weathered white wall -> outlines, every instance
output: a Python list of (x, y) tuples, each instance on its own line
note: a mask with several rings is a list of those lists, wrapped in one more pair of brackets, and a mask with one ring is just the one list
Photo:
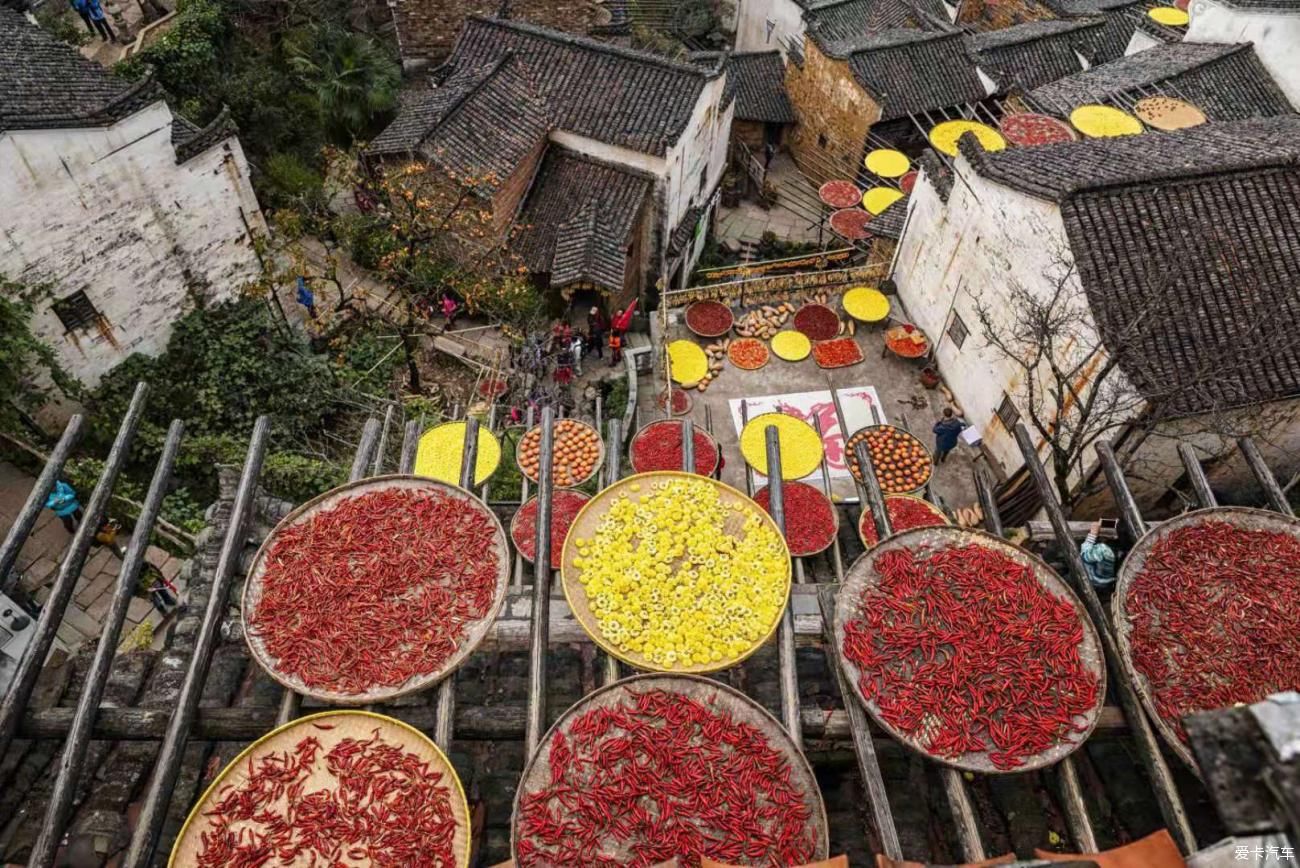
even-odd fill
[(1193, 0), (1189, 8), (1191, 20), (1184, 40), (1188, 42), (1209, 43), (1233, 43), (1252, 42), (1257, 55), (1294, 107), (1300, 110), (1300, 10), (1239, 9), (1214, 0)]
[(785, 58), (787, 38), (792, 38), (800, 45), (805, 28), (802, 10), (794, 0), (738, 0), (735, 51), (740, 52), (779, 50)]
[(212, 301), (230, 296), (259, 270), (244, 221), (258, 231), (266, 228), (248, 178), (248, 167), (237, 139), (229, 138), (179, 166), (170, 139), (172, 113), (161, 100), (109, 128), (10, 131), (0, 136), (0, 273), (27, 283), (50, 282), (56, 300), (82, 290), (107, 321), (104, 332), (92, 327), (69, 335), (47, 304), (38, 311), (33, 328), (56, 350), (66, 369), (88, 386), (94, 386), (106, 372), (133, 352), (156, 353), (164, 349), (174, 320), (193, 306), (195, 292)]
[[(1002, 293), (1014, 283), (1045, 294), (1053, 286), (1044, 275), (1061, 273), (1061, 263), (1071, 260), (1059, 209), (1053, 204), (989, 182), (973, 172), (963, 158), (955, 162), (966, 183), (957, 178), (946, 205), (924, 172), (913, 190), (907, 227), (896, 252), (894, 278), (907, 315), (935, 342), (935, 357), (967, 420), (981, 429), (987, 454), (1009, 473), (1024, 463), (1013, 437), (995, 414), (1005, 392), (1019, 405), (1023, 370), (986, 345), (976, 310), (978, 297), (1004, 325), (1014, 322), (1015, 314)], [(960, 351), (946, 333), (955, 312), (970, 331)], [(1075, 292), (1083, 293), (1075, 277), (1071, 279)], [(1017, 406), (1023, 418), (1027, 415), (1023, 406)]]
[(1165, 44), (1154, 36), (1140, 29), (1135, 29), (1125, 50), (1125, 55), (1128, 56)]

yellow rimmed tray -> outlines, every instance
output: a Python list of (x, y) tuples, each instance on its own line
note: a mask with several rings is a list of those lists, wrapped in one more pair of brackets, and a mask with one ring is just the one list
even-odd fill
[[(253, 657), (266, 673), (286, 688), (322, 701), (342, 705), (361, 705), (382, 702), (427, 688), (453, 672), (469, 657), (486, 635), (504, 603), (512, 565), (505, 531), (495, 513), (475, 496), (456, 486), (419, 476), (395, 474), (365, 479), (335, 488), (297, 507), (280, 521), (258, 549), (249, 567), (241, 601), (245, 640)], [(405, 489), (443, 494), (464, 503), (487, 517), (495, 528), (494, 549), (497, 560), (497, 573), (492, 605), (486, 615), (468, 627), (455, 652), (435, 671), (412, 678), (399, 686), (377, 688), (354, 694), (311, 687), (296, 676), (280, 671), (265, 645), (261, 635), (249, 626), (250, 616), (255, 611), (262, 594), (268, 556), (283, 529), (303, 522), (347, 499), (388, 489)]]
[[(621, 680), (596, 690), (568, 708), (547, 731), (534, 754), (529, 758), (514, 799), (511, 822), (511, 852), (514, 859), (519, 860), (521, 805), (523, 800), (547, 789), (551, 780), (550, 757), (556, 734), (570, 737), (572, 724), (584, 714), (600, 709), (623, 706), (628, 700), (634, 704), (637, 694), (659, 690), (684, 696), (728, 715), (738, 725), (753, 726), (764, 738), (768, 746), (784, 757), (791, 771), (791, 779), (802, 793), (810, 815), (809, 822), (813, 830), (814, 860), (826, 860), (829, 850), (829, 828), (823, 798), (810, 764), (784, 728), (768, 711), (744, 694), (715, 680), (691, 675), (639, 674)], [(635, 854), (622, 847), (603, 847), (601, 851), (620, 860), (630, 860)]]
[[(1065, 582), (1040, 558), (1002, 539), (980, 531), (945, 526), (911, 529), (891, 536), (859, 557), (848, 570), (837, 596), (834, 618), (835, 652), (856, 700), (889, 735), (908, 748), (939, 763), (963, 770), (987, 774), (1019, 774), (1053, 765), (1072, 753), (1085, 743), (1098, 722), (1105, 702), (1107, 673), (1099, 638), (1082, 603)], [(1030, 567), (1040, 586), (1047, 592), (1070, 603), (1083, 630), (1078, 654), (1083, 666), (1098, 678), (1097, 696), (1084, 730), (1044, 751), (1026, 758), (1024, 764), (1014, 769), (1000, 769), (991, 762), (988, 750), (950, 758), (929, 752), (918, 736), (901, 731), (882, 718), (877, 701), (865, 699), (858, 685), (863, 675), (861, 668), (844, 653), (845, 625), (861, 613), (863, 591), (878, 584), (880, 578), (874, 567), (875, 557), (888, 552), (906, 550), (927, 553), (950, 547), (972, 544), (992, 549)]]
[[(728, 668), (748, 658), (772, 637), (779, 625), (785, 607), (788, 603), (792, 577), (792, 567), (784, 540), (769, 514), (739, 491), (717, 480), (679, 471), (658, 471), (626, 477), (601, 491), (586, 504), (575, 519), (565, 543), (561, 573), (562, 589), (575, 619), (598, 646), (616, 658), (636, 668), (656, 672), (687, 673), (706, 673)], [(719, 661), (671, 666), (655, 663), (641, 653), (616, 647), (603, 633), (591, 608), (586, 590), (580, 579), (583, 570), (574, 563), (579, 555), (576, 540), (591, 539), (615, 502), (623, 497), (634, 498), (650, 493), (655, 482), (686, 479), (713, 486), (728, 511), (724, 531), (736, 539), (747, 515), (757, 515), (780, 540), (785, 554), (782, 574), (779, 578), (781, 600), (763, 635), (742, 653), (723, 656)], [(749, 586), (743, 575), (734, 580), (738, 586)], [(730, 510), (731, 504), (740, 504), (740, 510)], [(674, 570), (682, 563), (678, 558)]]
[(317, 769), (307, 781), (320, 787), (334, 778), (324, 769), (324, 755), (345, 738), (370, 739), (377, 729), (386, 742), (398, 744), (407, 752), (415, 754), (441, 775), (448, 791), (448, 803), (457, 827), (452, 845), (458, 868), (469, 868), (471, 837), (469, 810), (463, 787), (454, 768), (434, 742), (414, 727), (388, 716), (359, 710), (335, 710), (309, 715), (280, 726), (253, 742), (229, 762), (206, 789), (190, 811), (172, 849), (168, 863), (169, 868), (187, 868), (196, 864), (203, 847), (202, 835), (213, 826), (208, 814), (226, 788), (240, 785), (247, 780), (247, 769), (252, 761), (267, 754), (288, 752), (304, 737), (313, 735), (321, 744)]
[[(414, 474), (453, 485), (459, 485), (466, 425), (465, 420), (443, 422), (426, 430), (420, 437), (417, 450)], [(479, 486), (487, 482), (499, 467), (502, 450), (500, 440), (484, 425), (479, 426), (474, 485)]]

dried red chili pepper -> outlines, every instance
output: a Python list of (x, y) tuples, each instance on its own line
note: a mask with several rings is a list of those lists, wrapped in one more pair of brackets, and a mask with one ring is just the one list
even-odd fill
[[(823, 492), (812, 486), (801, 482), (788, 481), (783, 484), (783, 500), (785, 520), (785, 535), (790, 554), (796, 557), (809, 556), (825, 550), (833, 540), (838, 526), (833, 505)], [(763, 486), (754, 496), (753, 500), (770, 513), (770, 486)]]
[(803, 333), (813, 342), (828, 340), (839, 334), (840, 326), (840, 320), (835, 311), (825, 305), (814, 303), (801, 306), (792, 319), (795, 330)]
[(454, 845), (457, 826), (444, 776), (417, 754), (384, 740), (377, 729), (371, 739), (344, 738), (325, 753), (316, 737), (304, 737), (290, 750), (267, 753), (249, 760), (246, 778), (240, 785), (224, 787), (214, 807), (203, 815), (207, 822), (196, 859), (196, 868), (224, 868), (278, 864), (422, 866), (456, 867)]
[[(548, 748), (549, 785), (520, 798), (516, 851), (519, 867), (613, 865), (648, 866), (676, 857), (687, 866), (699, 866), (701, 857), (768, 865), (798, 865), (810, 861), (815, 851), (810, 812), (803, 792), (791, 781), (792, 769), (784, 755), (770, 745), (761, 730), (713, 706), (680, 694), (648, 689), (618, 704), (593, 709), (575, 718), (565, 732), (556, 732)], [(613, 859), (616, 850), (627, 855)]]
[(1128, 637), (1134, 667), (1147, 678), (1159, 715), (1186, 741), (1181, 719), (1194, 712), (1257, 702), (1273, 692), (1300, 689), (1300, 608), (1295, 604), (1300, 590), (1300, 541), (1288, 533), (1243, 528), (1223, 521), (1210, 521), (1171, 530), (1151, 547), (1141, 568), (1127, 589), (1125, 605), (1132, 627)]
[[(552, 496), (550, 558), (553, 569), (560, 569), (562, 562), (563, 548), (569, 529), (580, 510), (590, 499), (587, 495), (577, 491), (562, 489), (555, 489)], [(536, 539), (537, 498), (533, 495), (515, 514), (510, 527), (513, 542), (523, 557), (531, 562), (535, 559)]]
[(769, 351), (763, 342), (754, 338), (738, 338), (730, 344), (727, 351), (729, 360), (738, 368), (745, 370), (756, 370), (766, 365), (770, 357)]
[[(894, 495), (885, 498), (886, 510), (890, 519), (891, 528), (895, 533), (915, 528), (946, 525), (947, 521), (933, 506), (915, 497)], [(859, 532), (864, 544), (869, 547), (879, 542), (873, 518), (869, 510), (864, 509), (859, 520)]]
[(855, 339), (851, 337), (843, 337), (814, 343), (812, 350), (813, 357), (818, 366), (824, 368), (835, 368), (849, 366), (863, 361), (863, 354)]
[(393, 687), (438, 670), (455, 651), (471, 625), (492, 612), (498, 577), (497, 524), (486, 510), (448, 493), (388, 488), (342, 499), (335, 504), (277, 532), (266, 557), (261, 594), (251, 612), (244, 612), (251, 633), (259, 638), (278, 671), (299, 678), (307, 687), (360, 695), (376, 687)]
[(687, 327), (693, 332), (703, 337), (716, 337), (722, 335), (732, 327), (734, 320), (732, 312), (728, 306), (719, 302), (706, 300), (695, 303), (686, 308), (685, 317)]
[(922, 555), (903, 548), (870, 555), (881, 582), (863, 592), (859, 616), (845, 624), (844, 655), (862, 671), (857, 688), (888, 724), (919, 741), (929, 753), (948, 758), (985, 751), (996, 768), (1011, 769), (1082, 731), (1098, 700), (1099, 679), (1079, 658), (1084, 628), (1074, 605), (1044, 589), (1030, 566), (990, 547), (972, 544), (945, 548)]
[[(641, 428), (633, 438), (630, 445), (629, 456), (633, 470), (637, 473), (678, 470), (682, 470), (682, 438), (683, 422), (676, 420), (659, 420)], [(718, 461), (718, 450), (715, 442), (707, 433), (696, 428), (693, 437), (695, 457), (695, 472), (700, 475), (711, 475), (716, 468)]]

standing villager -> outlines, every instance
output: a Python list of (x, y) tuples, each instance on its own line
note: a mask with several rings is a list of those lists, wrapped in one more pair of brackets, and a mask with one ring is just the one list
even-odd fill
[(594, 351), (598, 358), (603, 358), (603, 346), (605, 342), (605, 337), (609, 327), (609, 321), (598, 307), (593, 306), (590, 310), (587, 317), (588, 335), (588, 344)]
[(77, 527), (84, 517), (84, 512), (73, 487), (68, 483), (62, 480), (58, 480), (47, 498), (45, 506), (49, 509), (58, 517), (69, 534), (75, 533)]
[(935, 459), (937, 463), (944, 463), (948, 454), (956, 447), (961, 431), (968, 427), (964, 419), (956, 416), (951, 408), (944, 408), (941, 419), (935, 423), (932, 430), (936, 437)]
[(106, 19), (106, 14), (101, 4), (101, 0), (85, 0), (89, 17), (95, 28), (106, 42), (117, 42), (115, 34)]
[(314, 300), (314, 294), (307, 285), (306, 278), (301, 275), (297, 277), (296, 294), (296, 301), (306, 309), (311, 319), (317, 319), (318, 315)]
[(89, 13), (89, 9), (87, 0), (69, 0), (71, 6), (77, 13), (83, 21), (87, 29), (92, 35), (97, 33)]

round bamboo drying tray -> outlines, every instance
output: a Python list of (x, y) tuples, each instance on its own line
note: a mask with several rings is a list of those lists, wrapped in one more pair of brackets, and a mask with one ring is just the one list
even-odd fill
[[(653, 470), (636, 467), (635, 452), (638, 441), (642, 436), (657, 426), (676, 425), (680, 431), (683, 426), (682, 420), (676, 419), (662, 419), (647, 424), (638, 429), (629, 443), (628, 452), (629, 463), (634, 473), (656, 472)], [(704, 475), (711, 476), (717, 471), (721, 456), (720, 446), (715, 438), (706, 430), (698, 426), (694, 428), (696, 436), (704, 436), (714, 449), (714, 461), (712, 465)], [(679, 433), (679, 441), (682, 435)]]
[[(999, 538), (980, 531), (951, 527), (929, 527), (904, 531), (891, 536), (858, 558), (849, 569), (837, 597), (834, 624), (837, 657), (855, 696), (880, 727), (905, 746), (935, 761), (958, 769), (987, 774), (1013, 774), (1035, 770), (1055, 764), (1085, 743), (1098, 721), (1105, 701), (1106, 671), (1099, 639), (1082, 603), (1059, 576), (1041, 559)], [(930, 753), (916, 736), (901, 732), (882, 718), (877, 702), (864, 698), (857, 686), (863, 671), (844, 654), (844, 625), (860, 613), (862, 592), (880, 582), (872, 563), (877, 555), (890, 551), (905, 549), (923, 551), (973, 544), (996, 550), (1031, 567), (1041, 586), (1050, 593), (1070, 603), (1083, 627), (1083, 637), (1079, 654), (1081, 662), (1099, 678), (1096, 704), (1087, 721), (1087, 728), (1073, 738), (1059, 742), (1050, 749), (1026, 758), (1023, 765), (1013, 770), (998, 769), (989, 758), (989, 752), (965, 754), (955, 760)]]
[[(717, 301), (709, 300), (704, 300), (693, 303), (686, 308), (684, 314), (684, 321), (688, 329), (693, 333), (702, 338), (716, 338), (726, 334), (733, 327), (735, 320), (734, 315), (729, 306)], [(709, 332), (698, 328), (692, 324), (692, 311), (700, 311), (707, 308), (713, 308), (720, 309), (726, 313), (728, 322), (726, 326), (717, 331)]]
[[(791, 557), (808, 557), (817, 555), (826, 550), (837, 539), (840, 526), (840, 517), (839, 512), (834, 503), (822, 490), (810, 484), (793, 480), (787, 480), (783, 483), (785, 490), (794, 485), (804, 486), (815, 492), (825, 503), (832, 517), (833, 529), (825, 544), (814, 550), (799, 552), (791, 551)], [(761, 492), (767, 490), (770, 486), (770, 482), (755, 491), (755, 501)], [(787, 505), (786, 510), (786, 521), (788, 526), (790, 520), (789, 509)], [(790, 545), (787, 537), (787, 547)]]
[[(278, 523), (257, 551), (250, 566), (242, 597), (241, 608), (245, 625), (244, 636), (253, 657), (272, 678), (287, 688), (304, 695), (333, 704), (358, 705), (382, 702), (427, 688), (453, 672), (467, 659), (486, 635), (504, 603), (512, 564), (504, 530), (498, 518), (482, 501), (458, 487), (423, 477), (395, 474), (348, 483), (325, 493), (299, 506)], [(489, 517), (495, 528), (495, 550), (498, 566), (492, 606), (485, 617), (469, 625), (455, 652), (436, 671), (410, 679), (402, 685), (378, 688), (354, 694), (309, 687), (300, 678), (280, 671), (257, 633), (247, 625), (262, 595), (267, 557), (282, 530), (306, 520), (346, 499), (387, 489), (404, 489), (440, 493), (458, 500)]]
[(1111, 603), (1116, 636), (1123, 667), (1137, 690), (1148, 716), (1167, 744), (1192, 770), (1199, 774), (1199, 769), (1189, 748), (1158, 712), (1149, 680), (1134, 664), (1130, 639), (1133, 626), (1127, 607), (1128, 592), (1135, 578), (1141, 573), (1151, 549), (1174, 530), (1212, 522), (1225, 522), (1244, 529), (1284, 533), (1300, 537), (1300, 521), (1274, 512), (1243, 507), (1214, 507), (1187, 512), (1153, 527), (1139, 539), (1125, 559), (1119, 573)]
[(598, 524), (603, 520), (614, 502), (621, 496), (631, 493), (630, 486), (637, 484), (644, 491), (656, 482), (685, 478), (710, 484), (716, 488), (725, 506), (740, 503), (742, 510), (729, 510), (724, 529), (734, 538), (743, 525), (746, 513), (758, 515), (779, 536), (779, 532), (769, 514), (737, 490), (717, 480), (679, 471), (661, 471), (634, 475), (625, 478), (604, 489), (585, 505), (572, 524), (565, 543), (561, 573), (562, 589), (574, 617), (596, 644), (608, 653), (631, 666), (652, 672), (697, 673), (713, 672), (731, 667), (749, 657), (771, 638), (778, 628), (784, 608), (788, 604), (792, 575), (791, 563), (787, 556), (782, 581), (784, 588), (784, 606), (777, 607), (770, 625), (761, 638), (739, 655), (724, 656), (721, 660), (707, 663), (668, 667), (654, 663), (641, 653), (622, 650), (606, 640), (591, 610), (585, 588), (579, 580), (581, 570), (573, 562), (579, 556), (574, 539), (592, 537)]
[[(570, 422), (584, 427), (595, 434), (595, 441), (597, 445), (597, 457), (590, 471), (580, 479), (574, 479), (562, 486), (556, 487), (578, 487), (595, 477), (603, 465), (606, 455), (604, 442), (595, 428), (586, 423), (571, 419), (555, 419), (556, 426), (561, 422)], [(534, 483), (538, 482), (537, 477), (528, 473), (519, 459), (519, 447), (522, 443), (533, 430), (539, 431), (539, 439), (541, 426), (536, 425), (522, 436), (517, 444), (514, 452), (516, 465), (522, 475)]]
[[(466, 425), (465, 420), (453, 420), (432, 426), (420, 435), (414, 474), (454, 485), (459, 483), (459, 464), (462, 457)], [(485, 424), (479, 427), (474, 486), (485, 484), (500, 467), (502, 445), (499, 439)], [(433, 443), (441, 432), (456, 432), (452, 447), (455, 452), (457, 467), (453, 474), (449, 469), (448, 475), (454, 478), (444, 478), (432, 471), (432, 466), (435, 462)], [(486, 469), (480, 472), (480, 465), (485, 465)]]
[[(923, 505), (942, 523), (934, 526), (950, 526), (951, 522), (948, 517), (938, 506), (918, 496), (909, 494), (891, 494), (885, 496), (886, 506), (893, 500), (904, 499), (917, 502)], [(870, 524), (874, 528), (874, 519), (870, 510), (864, 507), (858, 522), (858, 535), (866, 551), (871, 551), (878, 543), (869, 542), (864, 532), (864, 527)], [(901, 529), (893, 533), (901, 533), (908, 529)]]
[[(527, 554), (518, 543), (518, 529), (520, 518), (530, 504), (536, 504), (538, 494), (533, 494), (512, 515), (509, 530), (511, 539), (515, 544), (516, 550), (522, 558), (530, 564), (534, 563), (536, 551), (531, 556)], [(574, 488), (553, 488), (552, 513), (552, 521), (554, 521), (554, 495), (562, 493), (579, 496), (583, 499), (582, 507), (590, 501), (590, 495)], [(553, 564), (558, 565), (557, 553), (552, 549), (551, 556)]]
[[(569, 734), (570, 727), (579, 716), (596, 709), (618, 706), (639, 692), (659, 689), (700, 701), (728, 714), (735, 720), (755, 727), (763, 734), (770, 746), (784, 756), (792, 771), (791, 779), (804, 794), (804, 801), (810, 812), (815, 844), (814, 860), (826, 860), (829, 849), (829, 829), (824, 804), (814, 774), (804, 755), (790, 738), (784, 727), (763, 708), (743, 694), (714, 680), (688, 675), (641, 674), (630, 677), (594, 691), (565, 711), (540, 741), (538, 749), (529, 760), (515, 795), (511, 827), (511, 854), (518, 860), (520, 804), (523, 799), (546, 788), (550, 781), (550, 751), (555, 733)], [(631, 858), (632, 854), (622, 848), (609, 854), (620, 860)]]
[[(334, 745), (346, 738), (369, 739), (377, 728), (387, 742), (400, 744), (405, 751), (419, 755), (434, 770), (442, 774), (449, 793), (449, 802), (457, 827), (453, 844), (457, 865), (468, 868), (470, 853), (470, 822), (468, 806), (462, 784), (453, 766), (433, 741), (413, 727), (391, 717), (358, 710), (337, 710), (308, 715), (278, 727), (252, 743), (229, 762), (209, 785), (189, 813), (172, 849), (168, 863), (169, 868), (186, 868), (195, 864), (203, 847), (202, 836), (212, 824), (207, 815), (226, 786), (238, 786), (247, 780), (248, 763), (267, 754), (291, 751), (297, 742), (309, 734), (321, 743), (319, 769), (311, 776), (307, 789), (327, 783), (334, 777), (324, 770), (323, 757)], [(319, 729), (320, 723), (333, 728)]]
[[(727, 350), (728, 361), (738, 369), (748, 371), (758, 370), (767, 365), (770, 360), (771, 353), (767, 346), (759, 339), (743, 337), (732, 341)], [(742, 364), (736, 355), (737, 351), (749, 347), (756, 347), (763, 352), (761, 360), (758, 364)]]
[(883, 424), (867, 426), (853, 433), (845, 443), (845, 462), (852, 476), (858, 481), (862, 481), (861, 470), (857, 466), (855, 446), (871, 432), (877, 430), (890, 430), (909, 438), (919, 445), (928, 462), (929, 472), (920, 484), (910, 489), (899, 491), (887, 490), (881, 482), (882, 492), (889, 496), (914, 494), (924, 489), (932, 478), (935, 466), (932, 454), (922, 441), (910, 432), (893, 425)]

